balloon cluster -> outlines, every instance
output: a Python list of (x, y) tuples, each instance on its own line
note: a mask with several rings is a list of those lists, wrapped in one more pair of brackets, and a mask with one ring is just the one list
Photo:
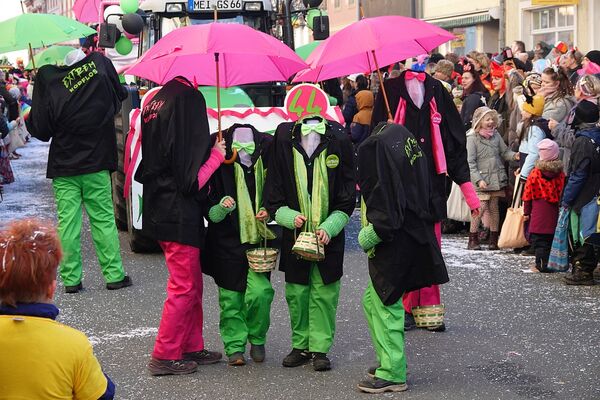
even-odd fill
[(138, 0), (120, 0), (120, 5), (112, 5), (106, 8), (104, 12), (104, 20), (108, 23), (116, 25), (118, 29), (122, 34), (115, 44), (115, 50), (122, 55), (127, 55), (132, 51), (133, 47), (132, 38), (140, 34), (143, 28), (144, 22), (142, 17), (143, 11), (138, 9), (139, 4)]

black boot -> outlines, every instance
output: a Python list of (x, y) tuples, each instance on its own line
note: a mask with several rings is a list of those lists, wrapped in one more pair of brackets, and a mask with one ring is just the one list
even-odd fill
[(499, 234), (500, 233), (491, 231), (489, 235), (489, 250), (496, 251), (494, 250), (499, 250), (498, 243)]
[(568, 273), (564, 278), (566, 285), (581, 285), (590, 286), (595, 284), (593, 277), (593, 273), (584, 270), (580, 262), (577, 260), (573, 266), (572, 272)]
[(468, 251), (469, 250), (481, 250), (481, 247), (479, 243), (479, 235), (476, 231), (475, 233), (469, 233)]

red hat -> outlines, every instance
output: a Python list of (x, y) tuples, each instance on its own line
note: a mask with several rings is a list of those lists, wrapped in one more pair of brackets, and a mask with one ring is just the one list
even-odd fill
[(565, 42), (561, 41), (560, 41), (555, 44), (555, 48), (562, 54), (565, 54), (568, 50), (568, 46)]
[(491, 70), (490, 72), (492, 77), (500, 78), (504, 76), (505, 71), (503, 67), (495, 62), (492, 62), (491, 65)]

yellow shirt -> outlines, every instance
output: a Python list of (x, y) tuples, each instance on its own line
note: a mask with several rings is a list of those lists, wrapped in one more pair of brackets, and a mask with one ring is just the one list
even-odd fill
[(48, 318), (26, 316), (0, 315), (0, 400), (51, 399), (69, 399), (96, 400), (106, 392), (107, 381), (95, 356), (91, 345), (86, 336), (81, 332)]

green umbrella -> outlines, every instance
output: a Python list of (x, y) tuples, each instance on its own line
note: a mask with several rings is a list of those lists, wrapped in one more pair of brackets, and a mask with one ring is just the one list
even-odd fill
[[(234, 87), (222, 88), (220, 90), (221, 94), (221, 106), (225, 108), (253, 107), (254, 105), (251, 99), (245, 91), (239, 87), (233, 86)], [(210, 108), (217, 108), (216, 93), (217, 91), (215, 86), (201, 86), (199, 89), (205, 98), (206, 104)]]
[(322, 41), (315, 41), (305, 45), (301, 46), (295, 49), (296, 54), (298, 54), (305, 62), (308, 57), (321, 42)]
[[(69, 46), (52, 46), (35, 55), (34, 56), (34, 62), (37, 69), (44, 65), (64, 65), (64, 59), (67, 54), (76, 48)], [(28, 70), (34, 69), (31, 60), (25, 69)]]
[(76, 21), (59, 15), (47, 14), (22, 14), (22, 15), (6, 20), (0, 23), (0, 54), (23, 49), (44, 47), (56, 43), (83, 38), (95, 33), (96, 31), (83, 24)]

